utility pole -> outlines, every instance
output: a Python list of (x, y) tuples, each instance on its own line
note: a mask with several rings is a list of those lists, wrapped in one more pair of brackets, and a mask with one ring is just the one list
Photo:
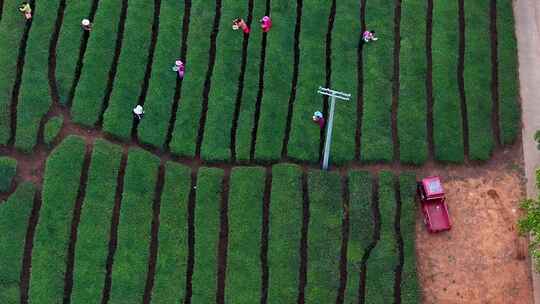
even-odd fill
[(344, 100), (349, 101), (351, 96), (351, 94), (344, 93), (327, 88), (319, 87), (318, 93), (324, 95), (331, 97), (331, 103), (329, 117), (326, 132), (326, 136), (324, 150), (323, 163), (322, 167), (324, 171), (328, 169), (328, 164), (329, 160), (332, 135), (333, 123), (335, 107), (335, 103), (336, 99)]

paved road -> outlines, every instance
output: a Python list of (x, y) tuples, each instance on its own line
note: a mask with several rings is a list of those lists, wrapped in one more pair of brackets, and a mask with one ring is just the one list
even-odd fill
[[(514, 10), (516, 21), (516, 29), (518, 44), (518, 53), (522, 111), (523, 130), (522, 128), (524, 158), (525, 164), (525, 171), (527, 179), (527, 193), (529, 197), (538, 197), (538, 194), (535, 183), (535, 172), (536, 168), (540, 167), (540, 152), (536, 148), (536, 144), (533, 138), (535, 132), (540, 129), (540, 1), (534, 0), (514, 0)], [(540, 279), (538, 274), (533, 271), (533, 284), (535, 292), (535, 303), (540, 304)]]

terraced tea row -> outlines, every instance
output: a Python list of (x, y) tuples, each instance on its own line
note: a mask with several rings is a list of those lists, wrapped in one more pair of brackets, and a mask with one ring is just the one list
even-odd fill
[[(52, 104), (70, 106), (74, 121), (88, 127), (103, 127), (103, 131), (122, 140), (136, 140), (183, 157), (199, 157), (210, 162), (275, 162), (288, 159), (314, 163), (319, 160), (324, 133), (310, 120), (312, 111), (321, 110), (327, 115), (327, 102), (315, 93), (320, 84), (353, 93), (351, 102), (338, 103), (332, 149), (333, 163), (342, 164), (352, 161), (377, 162), (399, 161), (421, 165), (431, 156), (440, 161), (461, 162), (466, 159), (487, 160), (498, 145), (513, 143), (519, 126), (515, 42), (512, 12), (507, 1), (471, 3), (467, 2), (439, 3), (419, 1), (406, 2), (383, 0), (337, 2), (329, 1), (251, 1), (231, 2), (224, 0), (193, 2), (123, 0), (80, 3), (68, 1), (63, 5), (47, 3), (47, 9), (39, 9), (45, 2), (35, 1), (35, 19), (26, 26), (13, 16), (14, 1), (6, 0), (4, 16), (0, 22), (0, 34), (2, 58), (12, 58), (0, 78), (1, 100), (0, 144), (11, 144), (28, 153), (41, 140), (45, 118)], [(237, 15), (245, 16), (253, 29), (249, 35), (242, 35), (229, 29), (229, 22)], [(261, 33), (256, 20), (271, 11), (274, 26), (269, 33)], [(89, 34), (78, 29), (77, 21), (84, 16), (94, 16), (94, 28)], [(179, 80), (170, 67), (178, 57), (186, 63), (185, 79)], [(361, 44), (360, 33), (364, 24), (367, 30), (376, 30), (379, 41)], [(146, 116), (139, 124), (130, 113), (136, 104), (146, 105)], [(49, 70), (42, 65), (49, 61)], [(50, 52), (42, 51), (48, 44)]]
[[(0, 205), (0, 227), (21, 232), (3, 243), (11, 251), (6, 266), (14, 269), (0, 285), (0, 294), (13, 298), (19, 296), (21, 264), (29, 215), (34, 204), (41, 206), (31, 252), (32, 262), (29, 285), (29, 303), (58, 302), (65, 298), (74, 303), (104, 301), (108, 303), (137, 302), (144, 298), (154, 302), (186, 300), (194, 303), (219, 301), (245, 303), (266, 299), (265, 303), (280, 303), (304, 299), (305, 303), (342, 301), (351, 302), (361, 298), (370, 303), (386, 303), (394, 299), (394, 286), (401, 286), (397, 293), (403, 303), (417, 303), (419, 290), (416, 275), (414, 248), (415, 188), (414, 175), (404, 174), (398, 178), (389, 172), (381, 172), (378, 177), (363, 171), (351, 171), (348, 175), (307, 169), (289, 163), (269, 167), (235, 167), (228, 169), (204, 167), (192, 169), (174, 162), (161, 163), (155, 156), (139, 148), (123, 152), (120, 147), (102, 140), (89, 145), (77, 137), (69, 137), (56, 148), (47, 162), (42, 196), (34, 201), (34, 188), (29, 184), (21, 184), (9, 201)], [(19, 205), (12, 200), (24, 200)]]

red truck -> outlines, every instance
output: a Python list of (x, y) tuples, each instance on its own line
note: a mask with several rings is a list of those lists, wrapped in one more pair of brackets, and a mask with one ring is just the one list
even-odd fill
[(451, 224), (445, 195), (440, 178), (437, 176), (430, 176), (417, 183), (417, 191), (420, 199), (422, 212), (424, 216), (424, 222), (429, 232), (439, 232), (449, 230), (451, 229)]

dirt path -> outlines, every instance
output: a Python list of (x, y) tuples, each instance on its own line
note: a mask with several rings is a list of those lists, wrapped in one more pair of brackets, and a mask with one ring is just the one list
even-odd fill
[[(538, 51), (540, 48), (540, 2), (532, 0), (520, 0), (514, 2), (514, 10), (516, 21), (516, 28), (518, 47), (519, 70), (521, 95), (523, 128), (522, 131), (524, 156), (527, 195), (530, 197), (537, 197), (538, 193), (536, 188), (534, 175), (535, 169), (540, 166), (540, 153), (536, 150), (536, 145), (533, 139), (533, 135), (536, 130), (540, 130), (540, 102), (540, 88), (538, 85), (540, 82), (540, 54)], [(535, 303), (540, 303), (540, 279), (538, 274), (533, 271), (533, 279)]]

